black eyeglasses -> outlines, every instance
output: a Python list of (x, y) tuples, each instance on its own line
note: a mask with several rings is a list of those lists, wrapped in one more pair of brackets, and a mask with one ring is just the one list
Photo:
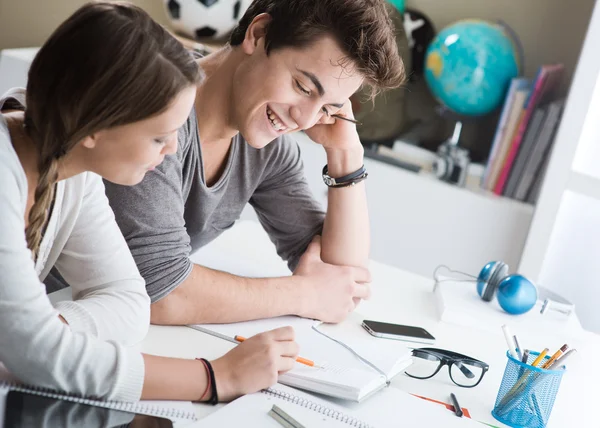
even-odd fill
[(451, 380), (457, 385), (461, 387), (471, 388), (478, 385), (489, 368), (489, 365), (481, 361), (461, 354), (446, 350), (434, 348), (421, 348), (412, 350), (413, 362), (404, 373), (410, 377), (420, 379), (429, 379), (436, 375), (444, 365), (447, 365)]

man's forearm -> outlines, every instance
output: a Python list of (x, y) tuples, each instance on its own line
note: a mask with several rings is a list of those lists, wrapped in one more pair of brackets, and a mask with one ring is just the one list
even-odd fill
[[(331, 188), (328, 192), (328, 207), (322, 234), (322, 250), (321, 257), (324, 262), (339, 265), (367, 267), (368, 263), (370, 247), (370, 233), (365, 185), (364, 181), (355, 185), (341, 188)], [(363, 150), (360, 144), (357, 148), (346, 150), (327, 150), (328, 167), (330, 176), (338, 178), (356, 171), (363, 165)]]
[(195, 264), (188, 278), (167, 296), (151, 306), (151, 320), (153, 324), (176, 325), (207, 323), (226, 323), (301, 313), (303, 303), (301, 278), (295, 276), (272, 278), (246, 278), (196, 265)]

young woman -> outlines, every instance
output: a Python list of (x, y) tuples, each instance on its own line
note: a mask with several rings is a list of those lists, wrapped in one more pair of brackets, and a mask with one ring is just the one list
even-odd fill
[[(215, 361), (171, 359), (141, 354), (123, 345), (142, 340), (149, 322), (149, 302), (142, 280), (109, 208), (101, 178), (123, 185), (135, 185), (168, 154), (176, 153), (178, 128), (186, 121), (193, 105), (200, 72), (194, 60), (179, 43), (139, 8), (123, 3), (95, 2), (83, 6), (58, 28), (39, 51), (30, 67), (27, 90), (11, 90), (0, 99), (0, 361), (22, 382), (83, 395), (123, 401), (146, 399), (225, 400), (274, 384), (278, 373), (291, 369), (298, 349), (290, 329), (278, 329), (252, 338)], [(53, 265), (72, 287), (74, 301), (51, 305), (41, 282)]]

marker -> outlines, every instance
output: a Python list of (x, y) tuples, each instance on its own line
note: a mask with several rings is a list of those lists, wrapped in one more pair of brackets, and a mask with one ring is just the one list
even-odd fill
[(564, 344), (560, 349), (556, 351), (548, 361), (546, 361), (542, 368), (545, 369), (549, 368), (555, 361), (558, 357), (559, 357), (567, 350), (568, 346), (567, 344)]
[[(297, 357), (296, 360), (299, 363), (304, 364), (311, 367), (322, 368), (322, 367), (317, 365), (311, 360), (301, 357)], [(241, 336), (235, 335), (234, 339), (239, 342), (242, 342), (246, 340), (246, 338)]]
[(463, 416), (463, 412), (460, 406), (454, 393), (451, 393), (450, 395), (451, 399), (455, 412), (456, 416), (461, 417)]
[(503, 325), (502, 328), (509, 351), (510, 355), (514, 358), (520, 360), (520, 359), (515, 350), (516, 346), (516, 345), (513, 340), (513, 336), (510, 331), (509, 327), (507, 325)]

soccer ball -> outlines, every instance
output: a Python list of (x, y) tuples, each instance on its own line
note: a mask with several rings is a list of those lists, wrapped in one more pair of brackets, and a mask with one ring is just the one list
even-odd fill
[(163, 0), (172, 26), (175, 31), (192, 38), (199, 39), (213, 38), (220, 39), (229, 34), (237, 24), (250, 4), (252, 0)]

